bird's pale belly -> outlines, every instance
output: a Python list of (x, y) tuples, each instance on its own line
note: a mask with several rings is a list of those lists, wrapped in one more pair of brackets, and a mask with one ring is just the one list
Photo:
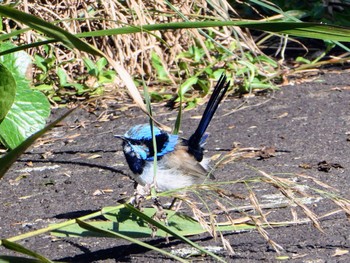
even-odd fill
[(162, 160), (157, 162), (157, 170), (155, 175), (153, 167), (153, 162), (150, 162), (145, 165), (143, 173), (140, 175), (133, 175), (136, 182), (144, 186), (147, 185), (153, 185), (155, 178), (156, 184), (155, 184), (157, 192), (161, 192), (187, 187), (196, 184), (202, 184), (206, 178), (204, 175), (200, 176), (197, 174), (192, 174), (180, 168), (170, 168), (165, 166)]

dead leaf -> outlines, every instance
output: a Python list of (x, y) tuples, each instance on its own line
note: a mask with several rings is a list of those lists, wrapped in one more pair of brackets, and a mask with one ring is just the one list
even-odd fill
[(277, 119), (283, 118), (288, 116), (288, 112), (285, 112), (280, 115), (274, 118)]
[(24, 164), (29, 167), (33, 167), (33, 162), (31, 161), (29, 161)]
[(332, 256), (332, 257), (341, 256), (349, 253), (349, 250), (342, 249), (338, 248), (337, 247), (333, 255)]
[(50, 151), (48, 151), (44, 153), (41, 155), (42, 160), (43, 159), (47, 159), (53, 155), (54, 154)]
[(87, 159), (93, 159), (102, 158), (102, 156), (98, 154), (94, 154), (94, 155), (88, 157)]
[(93, 194), (93, 196), (99, 196), (104, 194), (103, 191), (102, 191), (98, 189), (99, 190), (95, 190)]
[(308, 163), (303, 163), (299, 164), (299, 167), (305, 169), (311, 169), (312, 168), (312, 164)]
[(262, 159), (266, 159), (272, 157), (274, 157), (276, 152), (276, 148), (272, 146), (270, 147), (263, 147), (259, 152), (258, 158), (259, 156)]

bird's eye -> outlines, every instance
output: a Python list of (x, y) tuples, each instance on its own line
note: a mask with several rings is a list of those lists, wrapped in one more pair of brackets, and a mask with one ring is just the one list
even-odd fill
[(129, 139), (129, 142), (134, 145), (142, 145), (143, 144), (143, 140), (141, 140)]

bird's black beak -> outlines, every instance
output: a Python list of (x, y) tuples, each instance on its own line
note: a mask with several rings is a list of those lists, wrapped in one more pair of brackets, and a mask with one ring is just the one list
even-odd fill
[(127, 138), (125, 136), (121, 135), (114, 135), (115, 138), (122, 139), (123, 141), (127, 141)]

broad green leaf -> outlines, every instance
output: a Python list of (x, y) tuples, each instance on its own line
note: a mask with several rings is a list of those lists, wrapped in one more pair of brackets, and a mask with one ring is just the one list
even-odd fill
[[(181, 231), (181, 235), (193, 235), (205, 232), (203, 228), (197, 221), (190, 217), (183, 214), (176, 213), (175, 211), (169, 210), (163, 210), (167, 215), (168, 227), (174, 230)], [(130, 234), (134, 234), (139, 232), (143, 234), (145, 233), (152, 234), (148, 226), (144, 221), (140, 220), (135, 222), (135, 215), (131, 213), (128, 209), (124, 208), (117, 212), (104, 214), (104, 218), (105, 217), (110, 220), (120, 224), (125, 224), (125, 230), (131, 231)], [(144, 208), (142, 212), (149, 217), (152, 217), (157, 211), (153, 208)], [(155, 234), (158, 236), (165, 237), (166, 233), (160, 230)], [(108, 211), (112, 208), (107, 207)]]
[(98, 233), (102, 233), (108, 236), (108, 237), (117, 238), (121, 238), (131, 242), (147, 248), (158, 252), (175, 259), (181, 262), (187, 262), (187, 261), (162, 249), (156, 247), (142, 241), (128, 237), (117, 232), (102, 229), (95, 226), (91, 224), (77, 219), (77, 224), (81, 227), (90, 231), (96, 232)]
[[(123, 208), (112, 213), (111, 212), (104, 214), (106, 218), (114, 220), (113, 221), (91, 222), (82, 224), (79, 220), (77, 224), (71, 225), (55, 230), (51, 233), (56, 236), (65, 237), (90, 236), (97, 237), (117, 237), (126, 239), (136, 243), (129, 238), (136, 238), (149, 237), (152, 232), (147, 223), (150, 223), (158, 228), (157, 233), (158, 236), (164, 237), (168, 234), (178, 238), (205, 253), (206, 253), (220, 261), (223, 259), (204, 249), (195, 243), (189, 240), (182, 235), (189, 234), (191, 235), (206, 232), (199, 223), (193, 219), (187, 216), (178, 214), (170, 210), (165, 210), (168, 214), (168, 227), (150, 218), (157, 211), (153, 208), (146, 208), (143, 213), (128, 205), (128, 209)], [(107, 207), (102, 210), (112, 211), (114, 207)], [(186, 229), (185, 233), (182, 233), (182, 229)]]
[(12, 106), (6, 117), (0, 125), (0, 133), (1, 139), (6, 146), (12, 149), (20, 145), (23, 141), (34, 133), (42, 129), (45, 125), (47, 119), (50, 113), (50, 106), (48, 101), (44, 95), (40, 92), (27, 89), (17, 90), (15, 101)]
[(8, 249), (33, 257), (39, 260), (44, 263), (53, 263), (52, 261), (34, 251), (28, 249), (21, 245), (20, 245), (17, 243), (12, 242), (5, 239), (4, 238), (1, 242), (2, 246), (6, 247)]
[(204, 253), (211, 256), (212, 257), (221, 262), (225, 262), (223, 259), (209, 251), (206, 250), (202, 247), (196, 243), (190, 240), (184, 236), (176, 230), (175, 231), (169, 228), (163, 224), (159, 222), (144, 214), (140, 211), (129, 204), (125, 204), (125, 207), (128, 209), (136, 216), (156, 227), (159, 229), (164, 231), (170, 235), (177, 238), (182, 241)]
[(198, 80), (197, 85), (199, 86), (201, 90), (205, 92), (205, 94), (208, 94), (210, 87), (209, 82), (205, 80), (199, 79)]
[[(94, 221), (88, 223), (96, 227), (110, 231), (115, 231), (121, 234), (134, 238), (139, 238), (150, 237), (152, 231), (148, 225), (148, 223), (141, 218), (134, 215), (132, 212), (125, 208), (114, 209), (114, 207), (106, 207), (102, 209), (103, 216), (110, 221)], [(167, 213), (168, 228), (179, 233), (184, 236), (190, 236), (200, 234), (207, 232), (198, 221), (184, 214), (177, 213), (172, 210), (163, 210)], [(51, 233), (56, 236), (65, 237), (109, 237), (101, 233), (92, 232), (82, 228), (77, 224), (74, 224), (55, 230)], [(235, 225), (224, 225), (216, 226), (218, 231), (246, 231), (256, 229), (255, 225), (247, 224), (239, 224)], [(144, 208), (142, 214), (151, 218), (157, 211), (153, 208)], [(167, 232), (158, 229), (155, 236), (162, 237), (167, 237)]]
[[(140, 238), (151, 237), (152, 231), (146, 222), (132, 214), (128, 209), (124, 208), (119, 209), (114, 212), (109, 212), (105, 213), (104, 211), (109, 211), (113, 210), (113, 207), (106, 207), (102, 209), (103, 216), (110, 221), (101, 221), (89, 222), (89, 224), (102, 229), (110, 231), (114, 231), (133, 238)], [(169, 228), (180, 231), (184, 235), (192, 235), (205, 232), (198, 222), (187, 216), (176, 214), (175, 211), (169, 210), (164, 210), (168, 215)], [(77, 237), (81, 236), (100, 237), (109, 237), (103, 234), (89, 231), (82, 228), (77, 224), (73, 224), (63, 228), (58, 229), (52, 232), (54, 235), (62, 237)], [(155, 214), (156, 210), (153, 208), (144, 208), (143, 213), (151, 218)], [(156, 235), (160, 237), (164, 237), (167, 235), (165, 231), (158, 230)]]
[[(43, 128), (50, 113), (50, 106), (46, 97), (40, 92), (31, 90), (28, 82), (25, 77), (26, 70), (31, 66), (31, 61), (30, 56), (23, 51), (9, 54), (0, 57), (0, 60), (3, 64), (10, 72), (15, 80), (17, 89), (14, 101), (4, 120), (0, 123), (0, 139), (3, 144), (12, 149), (17, 146), (33, 133)], [(9, 49), (15, 45), (8, 43), (1, 43), (0, 50), (4, 50)]]
[(107, 58), (101, 57), (103, 58), (98, 59), (96, 63), (96, 67), (97, 67), (99, 73), (107, 66), (108, 62), (106, 59)]
[[(6, 65), (9, 70), (14, 74), (14, 70), (19, 75), (24, 77), (29, 67), (31, 67), (32, 61), (30, 55), (25, 52), (25, 51), (22, 50), (17, 52), (3, 56), (0, 57), (0, 61), (5, 65)], [(16, 47), (15, 45), (9, 42), (4, 42), (0, 44), (0, 51), (2, 51), (10, 49)]]
[(5, 65), (0, 64), (0, 115), (0, 124), (10, 109), (14, 101), (16, 92), (16, 83), (14, 78), (10, 71), (4, 66)]
[[(152, 231), (148, 225), (142, 220), (134, 221), (130, 219), (122, 222), (110, 221), (92, 221), (88, 223), (93, 226), (105, 230), (117, 232), (132, 238), (146, 238), (152, 236)], [(167, 226), (171, 229), (177, 230), (182, 236), (191, 236), (208, 232), (198, 222), (191, 219), (187, 221), (188, 216), (179, 217), (177, 216), (172, 219), (168, 218), (172, 223)], [(51, 234), (58, 237), (111, 237), (101, 232), (90, 231), (81, 227), (77, 223), (52, 230)], [(252, 224), (237, 224), (235, 225), (224, 225), (216, 226), (217, 231), (225, 232), (238, 232), (255, 230), (257, 228)], [(158, 230), (155, 236), (162, 237), (167, 237), (166, 232)], [(174, 222), (174, 220), (180, 218), (180, 222)]]
[(57, 70), (57, 74), (59, 78), (59, 80), (60, 86), (64, 87), (67, 83), (67, 81), (68, 77), (66, 72), (61, 68), (58, 68)]
[(84, 59), (83, 57), (84, 64), (87, 69), (87, 70), (90, 75), (97, 76), (98, 74), (98, 70), (96, 66), (92, 60), (90, 58), (86, 57)]
[(59, 118), (57, 119), (49, 125), (34, 134), (28, 138), (18, 146), (14, 149), (9, 152), (4, 156), (0, 158), (0, 179), (4, 176), (7, 171), (22, 153), (30, 146), (34, 143), (34, 141), (40, 137), (49, 130), (71, 113), (74, 109), (72, 109)]
[[(59, 237), (110, 237), (110, 236), (100, 232), (92, 231), (83, 228), (79, 226), (80, 225), (76, 223), (65, 226), (58, 229), (54, 229), (51, 233), (53, 235)], [(114, 222), (110, 221), (92, 221), (88, 223), (97, 228), (117, 232), (122, 234), (126, 234), (125, 231), (121, 230), (119, 225)], [(143, 233), (139, 232), (139, 235), (128, 235), (129, 237), (136, 238), (142, 238), (149, 237), (150, 235), (150, 231), (147, 233)]]
[(179, 96), (184, 96), (193, 85), (197, 83), (198, 79), (198, 77), (194, 76), (195, 77), (191, 77), (185, 81), (185, 82), (181, 84), (179, 92)]
[(155, 69), (157, 73), (159, 79), (164, 81), (168, 81), (169, 79), (167, 70), (165, 69), (161, 59), (155, 52), (151, 52), (151, 61), (152, 65)]
[[(5, 54), (7, 55), (0, 56), (0, 61), (12, 74), (16, 82), (17, 88), (18, 89), (25, 88), (29, 88), (29, 86), (28, 82), (25, 77), (26, 75), (27, 70), (31, 65), (31, 58), (26, 52), (22, 50), (15, 53)], [(15, 45), (9, 42), (5, 42), (0, 44), (0, 51), (3, 51), (11, 49), (16, 46)]]

